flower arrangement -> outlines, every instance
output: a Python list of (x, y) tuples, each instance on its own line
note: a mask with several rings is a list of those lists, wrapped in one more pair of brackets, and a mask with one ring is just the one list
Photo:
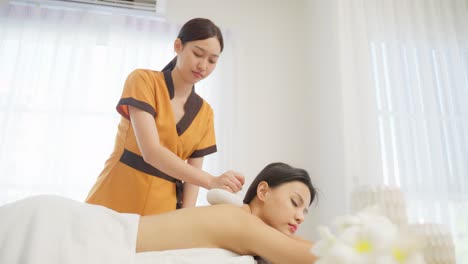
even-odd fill
[(312, 247), (311, 252), (319, 258), (316, 264), (421, 264), (425, 263), (422, 253), (424, 242), (421, 238), (414, 235), (403, 228), (399, 228), (386, 217), (381, 214), (379, 208), (374, 206), (365, 209), (353, 215), (349, 215), (336, 218), (333, 225), (336, 229), (335, 234), (327, 227), (319, 227), (320, 240)]

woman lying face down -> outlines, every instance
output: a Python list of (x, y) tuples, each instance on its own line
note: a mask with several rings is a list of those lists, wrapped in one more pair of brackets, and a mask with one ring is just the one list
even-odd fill
[(273, 263), (314, 263), (316, 258), (310, 253), (311, 242), (296, 236), (295, 232), (303, 221), (310, 205), (315, 198), (316, 192), (306, 171), (302, 169), (295, 168), (283, 163), (272, 163), (264, 168), (255, 179), (248, 190), (244, 199), (244, 205), (240, 207), (224, 204), (202, 207), (189, 208), (158, 215), (140, 217), (137, 241), (137, 252), (192, 248), (225, 248), (241, 255), (250, 255), (259, 256)]
[(102, 206), (83, 203), (62, 197), (47, 195), (30, 197), (0, 207), (0, 263), (47, 263), (51, 264), (74, 263), (98, 264), (103, 263), (125, 264), (133, 262), (136, 252), (194, 248), (223, 248), (242, 255), (258, 256), (272, 263), (284, 263), (289, 264), (314, 263), (316, 258), (310, 253), (312, 243), (296, 236), (295, 232), (303, 220), (309, 206), (315, 198), (315, 192), (307, 172), (281, 163), (273, 163), (264, 168), (256, 178), (247, 192), (242, 207), (229, 204), (187, 208), (151, 216), (142, 216), (135, 214), (122, 214)]

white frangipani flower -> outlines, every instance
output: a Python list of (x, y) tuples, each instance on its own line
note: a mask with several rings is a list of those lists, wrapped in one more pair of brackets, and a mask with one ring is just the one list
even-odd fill
[(321, 238), (310, 251), (319, 258), (316, 264), (420, 264), (424, 264), (424, 260), (420, 252), (421, 248), (421, 241), (404, 233), (400, 233), (397, 227), (387, 218), (379, 213), (379, 209), (375, 207), (364, 210), (354, 215), (351, 215), (339, 217), (333, 222), (338, 232), (335, 236), (328, 227), (319, 227), (319, 233)]
[(424, 242), (421, 238), (414, 236), (409, 235), (408, 233), (400, 232), (393, 242), (391, 246), (389, 247), (387, 252), (378, 259), (377, 264), (425, 264), (424, 258), (421, 252), (424, 246)]
[(331, 232), (329, 228), (324, 226), (320, 226), (318, 229), (319, 234), (321, 238), (321, 240), (317, 242), (311, 250), (312, 253), (317, 256), (320, 257), (327, 255), (332, 247), (334, 246), (336, 242), (336, 238)]
[(393, 256), (382, 256), (377, 259), (375, 263), (378, 264), (426, 264), (426, 263), (423, 256), (421, 252), (416, 252), (404, 258), (404, 260), (400, 259), (397, 259)]

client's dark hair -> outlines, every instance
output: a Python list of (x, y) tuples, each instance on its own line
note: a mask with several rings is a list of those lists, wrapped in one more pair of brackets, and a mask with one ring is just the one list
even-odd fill
[(312, 184), (310, 177), (307, 171), (303, 169), (293, 167), (287, 164), (280, 162), (276, 162), (268, 165), (260, 172), (251, 184), (245, 195), (243, 202), (246, 204), (250, 203), (257, 194), (257, 188), (260, 182), (264, 181), (268, 183), (269, 187), (274, 188), (282, 184), (294, 181), (298, 181), (303, 183), (307, 186), (309, 190), (311, 195), (311, 199), (309, 205), (313, 202), (316, 196), (316, 190)]

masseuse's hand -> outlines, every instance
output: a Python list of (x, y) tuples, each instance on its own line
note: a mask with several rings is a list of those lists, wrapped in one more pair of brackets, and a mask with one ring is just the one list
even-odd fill
[(244, 176), (239, 173), (232, 170), (229, 170), (217, 177), (213, 177), (210, 183), (210, 189), (222, 189), (235, 193), (241, 190), (245, 182), (245, 180)]

